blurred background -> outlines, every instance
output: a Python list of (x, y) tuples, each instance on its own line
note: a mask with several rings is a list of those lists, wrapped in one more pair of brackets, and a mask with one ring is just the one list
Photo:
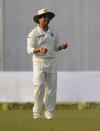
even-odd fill
[(30, 1), (24, 0), (0, 0), (0, 13), (0, 62), (1, 68), (0, 66), (1, 71), (31, 71), (32, 69), (32, 63), (31, 56), (27, 56), (26, 44), (26, 40), (27, 36), (31, 30), (37, 26), (33, 21), (32, 18), (38, 11), (39, 10), (43, 8), (47, 8), (48, 10), (53, 11), (56, 15), (56, 17), (51, 21), (50, 26), (51, 26), (55, 29), (59, 36), (60, 43), (67, 41), (69, 46), (68, 50), (59, 53), (58, 56), (58, 69), (62, 71), (84, 71), (88, 70), (89, 71), (93, 71), (100, 70), (100, 62), (99, 58), (100, 54), (100, 6), (100, 0), (61, 0), (63, 1), (57, 0), (28, 0)]
[[(99, 61), (100, 53), (100, 0), (0, 0), (0, 72), (0, 88), (1, 96), (0, 101), (7, 101), (9, 98), (9, 101), (33, 101), (33, 86), (31, 82), (32, 76), (32, 56), (27, 54), (27, 44), (26, 42), (27, 36), (31, 30), (37, 26), (33, 21), (32, 18), (40, 9), (45, 8), (55, 13), (56, 17), (51, 21), (50, 26), (55, 29), (59, 36), (59, 42), (62, 43), (67, 40), (68, 44), (68, 49), (58, 53), (57, 55), (58, 71), (58, 94), (61, 93), (58, 98), (58, 100), (67, 101), (83, 101), (100, 100), (99, 91), (100, 93), (100, 86), (99, 88), (100, 82), (100, 59)], [(65, 98), (61, 99), (63, 94), (63, 92), (66, 90)], [(5, 94), (9, 90), (10, 97)], [(62, 78), (65, 79), (63, 83), (61, 82)], [(26, 92), (30, 93), (26, 95)], [(74, 87), (74, 92), (72, 91)], [(13, 94), (14, 96), (10, 98)], [(79, 80), (81, 81), (79, 84)], [(95, 95), (94, 93), (95, 90)], [(15, 96), (14, 94), (15, 91)]]

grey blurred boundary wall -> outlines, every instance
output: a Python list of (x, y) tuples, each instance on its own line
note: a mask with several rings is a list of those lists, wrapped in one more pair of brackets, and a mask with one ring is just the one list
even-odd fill
[(0, 0), (0, 71), (4, 70), (3, 69), (3, 51), (2, 53), (3, 49), (2, 51), (3, 41), (3, 35), (2, 24), (3, 26), (2, 21), (2, 0)]
[(84, 70), (91, 71), (95, 71), (100, 70), (100, 59), (99, 61), (100, 53), (100, 0), (0, 0), (0, 70), (7, 71), (28, 71), (32, 70), (32, 65), (31, 56), (28, 56), (26, 49), (26, 38), (31, 29), (35, 27), (37, 25), (33, 23), (32, 18), (35, 13), (37, 13), (38, 10), (42, 8), (46, 8), (54, 12), (55, 12), (56, 16), (50, 25), (57, 31), (60, 39), (60, 43), (67, 40), (69, 44), (69, 48), (65, 51), (58, 53), (58, 58), (57, 56), (58, 64), (58, 69), (61, 71), (86, 71)]

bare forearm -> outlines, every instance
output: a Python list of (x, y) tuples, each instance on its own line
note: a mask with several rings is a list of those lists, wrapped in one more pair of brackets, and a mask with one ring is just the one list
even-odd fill
[(33, 53), (35, 53), (40, 52), (40, 48), (35, 48), (33, 51)]
[(58, 48), (58, 51), (62, 50), (62, 47), (60, 45)]
[(33, 50), (33, 54), (34, 53), (42, 52), (40, 53), (45, 54), (47, 53), (47, 48), (43, 47), (44, 48), (36, 48)]

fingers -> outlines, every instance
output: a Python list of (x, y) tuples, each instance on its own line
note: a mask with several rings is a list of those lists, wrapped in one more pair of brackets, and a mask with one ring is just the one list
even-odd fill
[(40, 52), (44, 54), (48, 53), (47, 52), (47, 48), (40, 48)]
[(62, 49), (66, 49), (68, 46), (67, 42), (64, 42), (62, 45)]

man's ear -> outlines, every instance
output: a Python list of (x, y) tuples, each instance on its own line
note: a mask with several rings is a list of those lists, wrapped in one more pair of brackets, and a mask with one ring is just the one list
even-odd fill
[(39, 19), (38, 17), (38, 22), (40, 25)]

